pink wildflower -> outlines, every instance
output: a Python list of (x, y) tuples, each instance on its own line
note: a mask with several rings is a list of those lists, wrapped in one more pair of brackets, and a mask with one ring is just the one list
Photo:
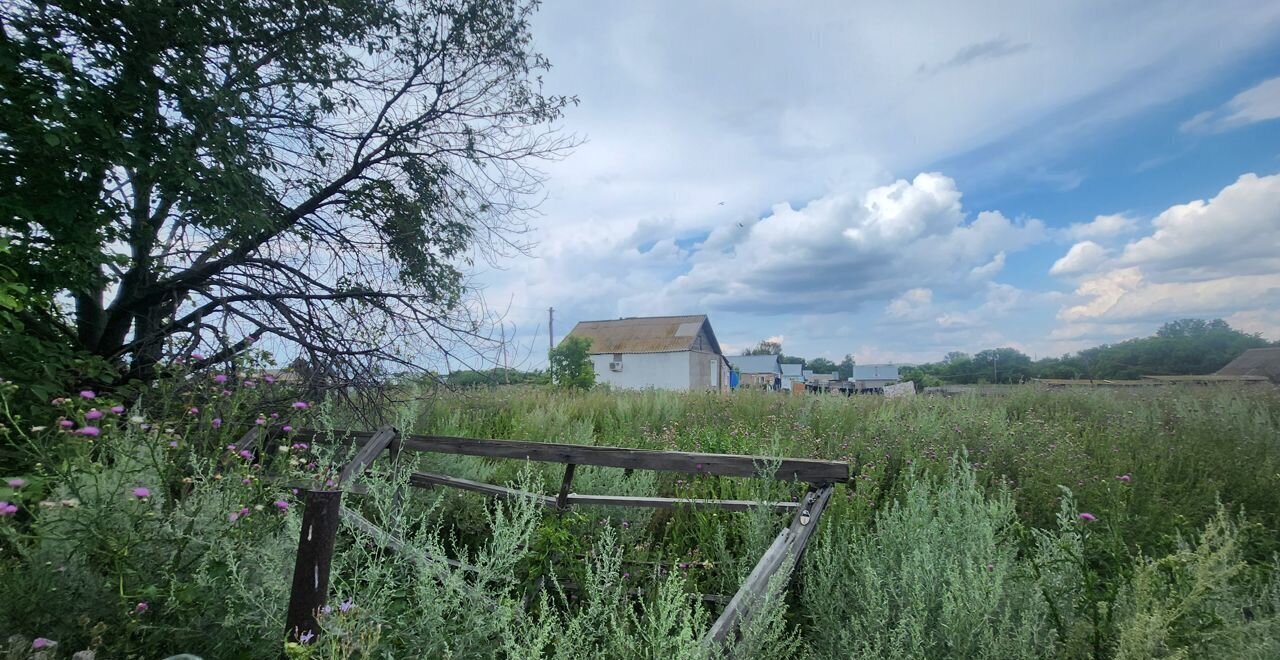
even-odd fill
[(274, 506), (278, 509), (282, 511), (288, 510), (289, 506), (289, 503), (283, 500), (278, 500), (274, 502)]
[(344, 614), (354, 607), (353, 599), (349, 597), (345, 600), (339, 605), (339, 611)]
[(247, 388), (252, 388), (255, 386), (255, 382), (253, 380), (247, 379), (243, 381), (243, 386)]
[(228, 398), (232, 396), (233, 393), (229, 390), (223, 390), (222, 393), (223, 396)]
[(267, 373), (262, 376), (262, 380), (269, 385), (275, 383), (275, 378)]
[(71, 420), (64, 419), (59, 421), (59, 426), (62, 428), (67, 429), (71, 428), (74, 424)]
[(41, 637), (37, 637), (32, 641), (31, 648), (34, 650), (45, 649), (57, 643), (52, 640)]
[(85, 413), (85, 418), (88, 420), (94, 420), (101, 419), (104, 415), (102, 412), (95, 408), (91, 408), (88, 412)]
[(86, 426), (75, 431), (79, 434), (86, 436), (95, 437), (100, 435), (100, 428), (93, 426)]
[(300, 410), (307, 409), (310, 405), (304, 401), (297, 401), (292, 404), (293, 408)]
[(273, 413), (270, 413), (269, 417), (273, 419), (278, 419), (279, 417), (279, 413), (275, 412), (271, 412)]
[(110, 408), (110, 411), (114, 414), (118, 415), (122, 414), (126, 412), (126, 408), (121, 405), (115, 405)]
[(214, 382), (220, 385), (224, 384), (228, 381), (228, 377), (224, 374), (220, 373), (213, 377)]
[(1121, 475), (1116, 477), (1116, 480), (1126, 483), (1132, 482), (1132, 477), (1130, 473), (1125, 473), (1127, 474)]
[(19, 489), (26, 485), (26, 480), (19, 478), (12, 478), (7, 480), (7, 484), (9, 488), (14, 489)]
[(220, 417), (217, 417), (211, 420), (211, 426), (215, 429), (219, 429), (222, 425), (222, 421)]
[(7, 501), (0, 501), (0, 517), (9, 517), (15, 515), (19, 508), (14, 504)]
[(189, 409), (188, 413), (192, 415), (197, 415), (200, 413), (200, 409), (194, 406)]
[(142, 614), (148, 611), (149, 607), (149, 603), (142, 601), (137, 603), (134, 609), (134, 614)]
[(197, 361), (204, 360), (205, 356), (200, 352), (191, 352), (191, 358)]
[(96, 398), (96, 393), (91, 390), (84, 390), (79, 393), (79, 396), (82, 398), (91, 400)]
[(292, 431), (293, 427), (290, 425), (285, 424), (281, 429), (282, 431), (287, 433)]
[(133, 497), (140, 499), (144, 499), (150, 497), (151, 493), (149, 489), (145, 487), (136, 487), (131, 490)]
[(239, 518), (239, 514), (237, 512), (233, 512), (228, 515), (228, 521), (232, 523), (236, 522)]
[(1087, 512), (1083, 512), (1078, 515), (1080, 520), (1086, 523), (1094, 522), (1098, 519), (1094, 514)]
[(245, 460), (251, 460), (253, 457), (253, 453), (249, 449), (239, 450), (238, 455)]
[(264, 425), (266, 422), (266, 418), (260, 415), (256, 418), (255, 423), (258, 425)]

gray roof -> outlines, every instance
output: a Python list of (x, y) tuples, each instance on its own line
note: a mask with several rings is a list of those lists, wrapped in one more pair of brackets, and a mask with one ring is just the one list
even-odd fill
[(891, 364), (855, 364), (853, 371), (852, 379), (856, 381), (863, 380), (899, 380), (898, 365)]
[(797, 377), (802, 376), (802, 371), (803, 365), (799, 363), (781, 363), (781, 373), (785, 376), (795, 376)]
[(1218, 371), (1217, 374), (1224, 375), (1247, 376), (1264, 376), (1280, 384), (1280, 348), (1256, 348), (1248, 350)]
[(593, 354), (678, 352), (692, 350), (700, 333), (704, 331), (714, 353), (722, 352), (705, 314), (684, 316), (650, 317), (633, 317), (615, 320), (587, 321), (579, 322), (567, 337), (582, 337), (592, 340), (589, 352)]
[(776, 355), (755, 355), (751, 356), (726, 356), (732, 367), (741, 373), (771, 373), (782, 374), (779, 365), (779, 357)]

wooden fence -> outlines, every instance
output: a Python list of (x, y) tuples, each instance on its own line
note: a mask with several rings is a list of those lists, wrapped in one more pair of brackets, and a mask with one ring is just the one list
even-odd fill
[[(471, 568), (448, 558), (429, 557), (342, 505), (343, 491), (360, 493), (366, 490), (354, 480), (385, 452), (394, 460), (404, 451), (515, 459), (565, 464), (564, 474), (556, 497), (521, 491), (502, 486), (426, 472), (410, 472), (407, 485), (414, 487), (446, 486), (501, 497), (531, 498), (546, 507), (560, 511), (579, 504), (659, 508), (708, 507), (739, 511), (761, 506), (792, 512), (791, 524), (780, 532), (705, 636), (705, 642), (717, 644), (729, 639), (750, 621), (757, 610), (773, 575), (799, 561), (837, 484), (849, 481), (850, 471), (848, 463), (818, 460), (633, 449), (523, 441), (404, 435), (389, 427), (373, 432), (350, 432), (338, 434), (305, 430), (294, 434), (294, 441), (321, 441), (327, 438), (354, 444), (357, 450), (329, 490), (307, 490), (303, 496), (302, 526), (286, 620), (288, 638), (294, 642), (319, 630), (316, 617), (327, 601), (330, 568), (340, 519), (370, 535), (378, 545), (444, 571)], [(585, 465), (735, 477), (759, 477), (810, 484), (806, 492), (798, 501), (768, 502), (575, 494), (571, 489), (577, 465)], [(254, 448), (266, 436), (256, 427), (237, 444), (237, 450)]]

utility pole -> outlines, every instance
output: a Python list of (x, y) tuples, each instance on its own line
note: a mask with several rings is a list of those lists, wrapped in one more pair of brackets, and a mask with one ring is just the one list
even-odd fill
[(549, 322), (548, 326), (549, 332), (549, 351), (554, 349), (554, 307), (549, 307), (548, 311), (549, 313)]

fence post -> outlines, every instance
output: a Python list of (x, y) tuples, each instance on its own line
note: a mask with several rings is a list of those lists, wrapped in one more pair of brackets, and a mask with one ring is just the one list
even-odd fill
[(309, 491), (305, 495), (301, 531), (286, 618), (287, 641), (301, 642), (304, 636), (309, 643), (318, 632), (317, 613), (326, 604), (331, 565), (341, 513), (341, 491)]

